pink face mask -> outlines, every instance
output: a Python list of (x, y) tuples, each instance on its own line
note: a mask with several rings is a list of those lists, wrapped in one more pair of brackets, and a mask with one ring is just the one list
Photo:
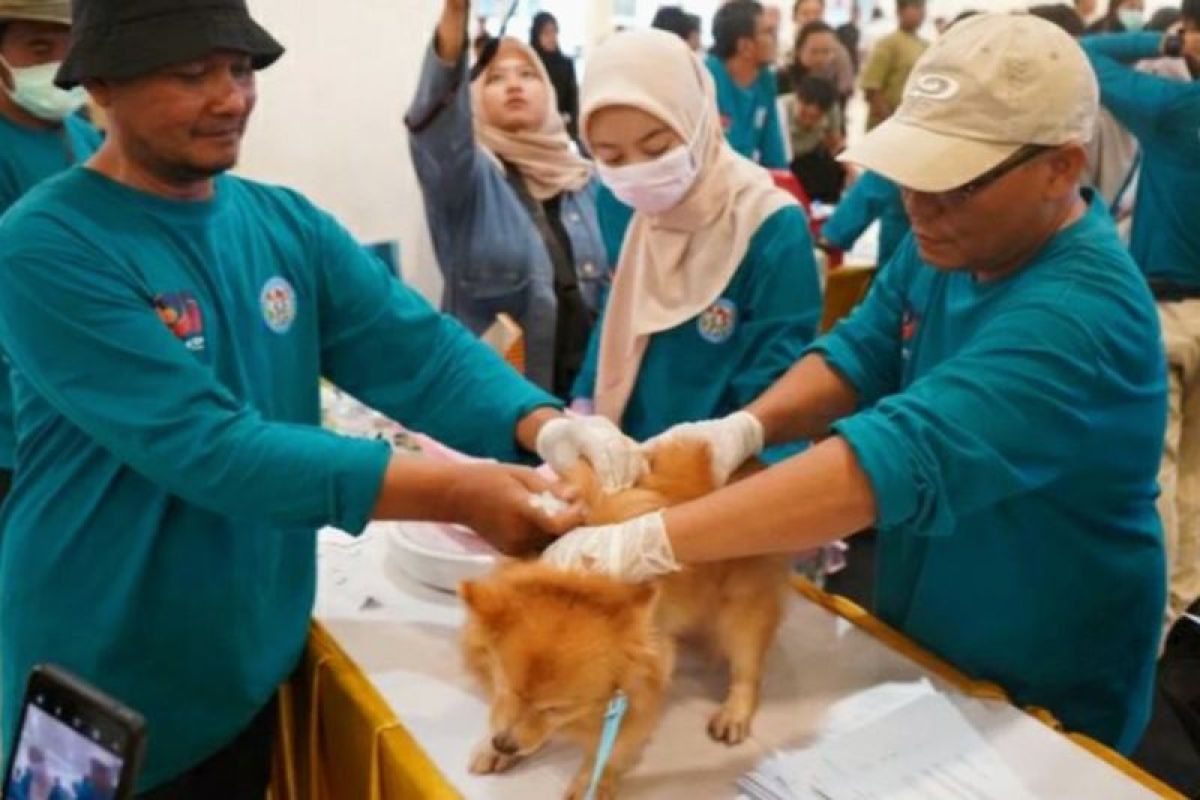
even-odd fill
[(694, 184), (699, 172), (697, 164), (686, 146), (680, 145), (652, 161), (617, 167), (610, 167), (598, 162), (596, 166), (599, 177), (621, 201), (640, 212), (651, 215), (661, 214), (675, 207), (684, 197)]

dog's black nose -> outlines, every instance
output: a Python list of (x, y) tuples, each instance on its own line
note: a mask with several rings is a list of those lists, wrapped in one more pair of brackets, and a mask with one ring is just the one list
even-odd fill
[(492, 746), (495, 751), (503, 755), (510, 756), (516, 755), (519, 749), (517, 742), (507, 733), (495, 734), (492, 740)]

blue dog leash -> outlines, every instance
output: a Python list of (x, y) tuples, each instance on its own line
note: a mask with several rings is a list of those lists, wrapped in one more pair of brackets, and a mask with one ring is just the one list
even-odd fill
[(584, 800), (594, 800), (595, 792), (603, 772), (612, 755), (612, 751), (624, 717), (628, 709), (628, 699), (623, 691), (618, 690), (609, 702), (605, 713), (604, 726), (602, 731), (601, 740), (596, 753), (594, 768), (589, 786)]

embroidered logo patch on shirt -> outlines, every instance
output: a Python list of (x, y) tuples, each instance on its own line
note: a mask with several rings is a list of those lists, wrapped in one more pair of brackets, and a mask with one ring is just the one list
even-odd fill
[(920, 318), (910, 309), (905, 309), (902, 316), (901, 323), (901, 338), (903, 343), (909, 343), (915, 336), (918, 330), (920, 322)]
[(901, 319), (901, 359), (906, 362), (911, 359), (912, 353), (912, 341), (916, 336), (920, 326), (920, 317), (908, 307), (904, 309)]
[(296, 299), (295, 292), (291, 284), (285, 279), (279, 276), (275, 276), (268, 280), (263, 287), (260, 294), (260, 304), (263, 318), (269, 328), (277, 334), (288, 333), (296, 317)]
[(722, 297), (715, 302), (698, 317), (698, 332), (703, 339), (711, 343), (718, 344), (725, 342), (733, 335), (737, 321), (737, 307), (733, 302)]
[(155, 310), (159, 318), (167, 327), (184, 345), (190, 351), (197, 352), (205, 349), (205, 343), (202, 314), (198, 303), (192, 293), (187, 291), (158, 294), (153, 300)]

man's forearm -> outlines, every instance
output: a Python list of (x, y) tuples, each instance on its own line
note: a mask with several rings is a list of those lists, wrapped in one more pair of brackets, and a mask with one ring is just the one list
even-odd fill
[(766, 444), (771, 445), (825, 436), (833, 422), (854, 412), (857, 405), (856, 392), (844, 378), (829, 366), (822, 355), (814, 353), (803, 357), (778, 381), (746, 409), (763, 424)]
[(378, 520), (421, 520), (435, 522), (456, 522), (454, 498), (457, 474), (462, 465), (394, 454), (388, 465), (371, 517)]
[(876, 520), (877, 510), (872, 486), (847, 441), (836, 436), (766, 471), (700, 499), (664, 511), (666, 531), (676, 558), (682, 563), (697, 563), (766, 554), (799, 552), (817, 547), (866, 529)]

